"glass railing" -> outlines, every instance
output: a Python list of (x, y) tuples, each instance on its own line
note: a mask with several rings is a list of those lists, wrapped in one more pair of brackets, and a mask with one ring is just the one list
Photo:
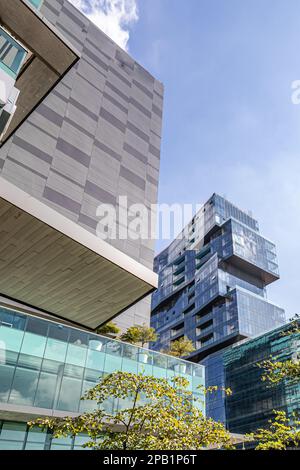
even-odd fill
[(2, 28), (0, 26), (0, 68), (6, 72), (9, 75), (16, 79), (19, 72), (24, 62), (27, 52), (25, 48), (24, 48), (15, 40)]
[(184, 332), (184, 327), (181, 328), (176, 330), (174, 329), (175, 330), (171, 330), (171, 337), (174, 337), (180, 334), (183, 334)]
[[(204, 367), (199, 365), (92, 333), (15, 311), (4, 307), (0, 307), (0, 409), (2, 403), (70, 412), (81, 412), (95, 408), (95, 403), (79, 400), (85, 391), (95, 386), (101, 377), (116, 371), (139, 373), (169, 380), (178, 375), (186, 377), (195, 400), (195, 405), (204, 411), (204, 395), (197, 387), (205, 385)], [(116, 412), (122, 405), (116, 400), (111, 400), (103, 405), (108, 412)]]

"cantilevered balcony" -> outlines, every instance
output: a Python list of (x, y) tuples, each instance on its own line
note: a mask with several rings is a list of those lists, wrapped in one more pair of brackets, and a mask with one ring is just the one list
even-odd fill
[[(6, 105), (10, 99), (9, 106), (12, 118), (0, 123), (0, 145), (4, 143), (66, 73), (77, 61), (80, 54), (60, 32), (49, 22), (44, 18), (38, 10), (42, 4), (42, 0), (1, 0), (0, 7), (0, 107)], [(10, 96), (13, 88), (19, 91), (18, 96), (14, 93)]]
[(27, 54), (27, 50), (2, 28), (0, 26), (0, 139), (4, 135), (12, 120), (17, 108), (16, 103), (19, 96), (19, 90), (15, 87), (15, 83), (22, 66), (24, 64)]

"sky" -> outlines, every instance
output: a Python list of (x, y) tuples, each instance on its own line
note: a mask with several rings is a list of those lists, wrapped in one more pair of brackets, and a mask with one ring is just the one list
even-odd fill
[[(298, 272), (300, 264), (300, 249), (298, 245), (300, 226), (300, 106), (292, 103), (292, 83), (300, 78), (300, 0), (71, 0), (78, 3), (90, 14), (102, 11), (98, 25), (106, 28), (106, 32), (157, 78), (163, 82), (165, 87), (164, 118), (159, 195), (159, 203), (204, 203), (214, 191), (224, 196), (243, 209), (251, 210), (259, 222), (261, 233), (276, 243), (281, 279), (268, 288), (268, 298), (286, 309), (288, 319), (299, 311), (300, 291)], [(158, 242), (157, 251), (165, 245)]]

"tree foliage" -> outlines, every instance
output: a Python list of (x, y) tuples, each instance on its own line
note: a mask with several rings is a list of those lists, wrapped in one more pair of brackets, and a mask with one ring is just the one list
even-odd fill
[[(83, 446), (97, 450), (194, 450), (206, 448), (211, 446), (215, 448), (230, 448), (232, 444), (229, 434), (221, 423), (217, 423), (210, 419), (205, 418), (200, 409), (193, 404), (192, 394), (188, 389), (188, 381), (182, 377), (175, 377), (171, 385), (168, 380), (145, 375), (122, 372), (115, 372), (101, 379), (97, 385), (86, 393), (83, 399), (95, 400), (100, 407), (94, 411), (86, 413), (74, 418), (69, 417), (61, 418), (40, 418), (30, 423), (30, 427), (35, 425), (53, 430), (54, 437), (76, 436), (80, 433), (86, 433), (90, 440)], [(117, 399), (125, 406), (114, 414), (104, 410), (107, 399)]]
[(127, 329), (127, 331), (120, 336), (120, 340), (133, 344), (138, 345), (140, 344), (143, 348), (148, 342), (153, 342), (157, 340), (158, 336), (155, 331), (155, 329), (146, 325), (135, 325)]
[[(259, 367), (263, 369), (262, 380), (270, 385), (276, 385), (285, 379), (290, 382), (296, 383), (300, 381), (300, 363), (299, 356), (296, 354), (292, 359), (281, 361), (275, 360), (277, 359), (273, 357), (258, 364)], [(280, 334), (286, 337), (291, 336), (296, 338), (299, 337), (300, 331), (300, 320), (299, 315), (296, 315), (286, 330)]]
[(184, 337), (174, 341), (172, 341), (170, 345), (169, 349), (161, 351), (171, 356), (178, 357), (184, 357), (195, 351), (195, 349), (192, 341), (186, 337)]
[(290, 382), (296, 383), (300, 381), (300, 361), (294, 359), (283, 361), (276, 361), (271, 358), (262, 362), (263, 363), (258, 364), (263, 370), (262, 380), (270, 385), (277, 385), (282, 381), (286, 379)]
[(98, 334), (106, 336), (107, 335), (117, 335), (119, 334), (121, 330), (120, 329), (115, 323), (111, 321), (98, 328), (97, 331)]
[(300, 315), (298, 314), (297, 314), (292, 318), (290, 319), (290, 323), (289, 327), (286, 331), (282, 332), (282, 336), (288, 336), (300, 333)]
[(224, 392), (225, 396), (230, 396), (232, 395), (232, 391), (231, 388), (222, 386), (212, 385), (214, 386), (203, 387), (205, 386), (199, 386), (198, 388), (202, 390), (205, 395), (209, 394), (213, 394), (219, 391)]
[(255, 450), (285, 450), (289, 447), (294, 446), (299, 446), (300, 442), (300, 429), (299, 431), (300, 422), (294, 417), (292, 423), (284, 411), (274, 411), (275, 417), (268, 421), (269, 425), (267, 429), (259, 429), (254, 433), (247, 436), (247, 438), (258, 442)]

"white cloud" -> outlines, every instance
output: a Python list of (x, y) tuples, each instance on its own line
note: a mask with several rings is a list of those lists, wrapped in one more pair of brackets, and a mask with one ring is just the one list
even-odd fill
[(80, 10), (105, 33), (121, 47), (126, 50), (128, 49), (129, 33), (129, 27), (138, 20), (137, 0), (70, 0), (72, 4)]

